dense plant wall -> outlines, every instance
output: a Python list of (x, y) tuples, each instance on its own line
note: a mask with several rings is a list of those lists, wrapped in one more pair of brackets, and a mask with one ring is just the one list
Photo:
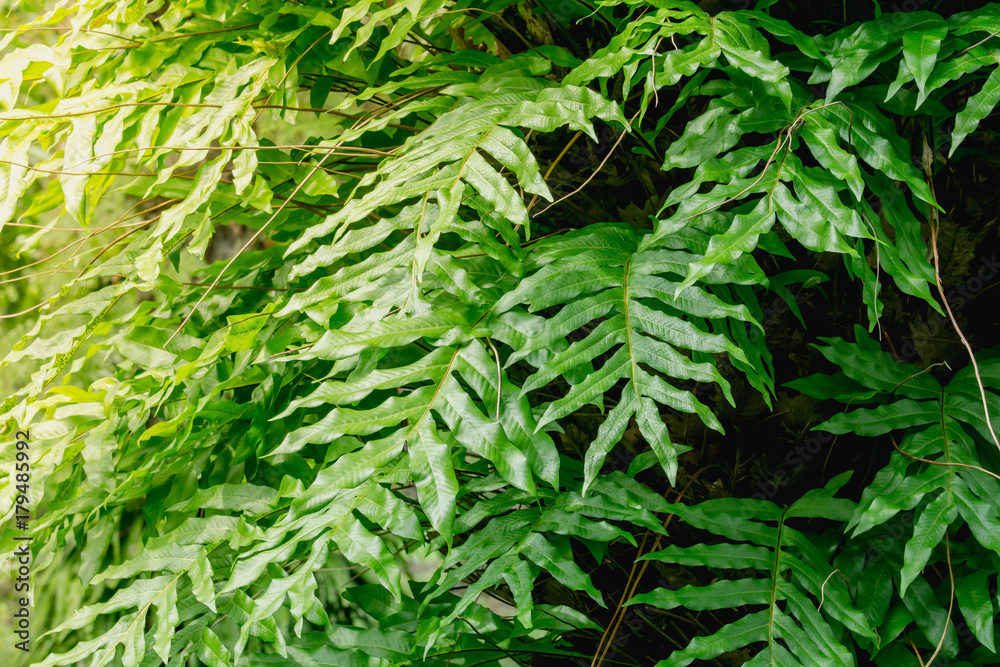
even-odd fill
[(727, 3), (543, 0), (364, 2), (184, 0), (80, 1), (24, 7), (0, 39), (0, 229), (8, 395), (0, 406), (2, 539), (15, 573), (8, 586), (12, 658), (42, 665), (689, 665), (994, 665), (1000, 523), (1000, 355), (996, 343), (997, 136), (989, 119), (1000, 98), (1000, 5)]

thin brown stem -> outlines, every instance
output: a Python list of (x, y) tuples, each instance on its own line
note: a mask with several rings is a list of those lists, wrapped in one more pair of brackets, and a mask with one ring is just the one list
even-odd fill
[[(1000, 442), (991, 422), (987, 395), (973, 349), (958, 323), (947, 299), (940, 273), (940, 260), (937, 246), (938, 214), (936, 206), (930, 205), (928, 217), (931, 235), (931, 242), (934, 264), (935, 282), (942, 301), (954, 330), (959, 337), (969, 356), (982, 400), (987, 428), (996, 446), (1000, 449)], [(933, 171), (932, 166), (933, 154), (930, 150), (924, 135), (923, 167), (932, 198), (936, 201), (936, 197), (933, 181)]]
[[(617, 607), (611, 624), (602, 636), (600, 643), (591, 663), (591, 667), (601, 667), (619, 629), (624, 616), (623, 610), (625, 601), (633, 596), (644, 573), (648, 567), (650, 561), (643, 561), (636, 575), (636, 570), (639, 563), (637, 558), (633, 563), (632, 569)], [(695, 472), (684, 487), (678, 494), (675, 503), (679, 503), (696, 479), (711, 466), (705, 466)], [(658, 534), (650, 552), (654, 552), (659, 549), (662, 537)], [(675, 515), (671, 513), (667, 517), (664, 523), (664, 529), (666, 529)], [(642, 555), (646, 540), (645, 535), (638, 554)]]
[[(602, 169), (618, 147), (627, 132), (623, 131), (619, 136), (615, 143), (611, 148), (598, 166), (594, 171), (578, 188), (558, 199), (545, 208), (540, 211), (538, 215), (543, 215), (546, 211), (579, 192), (590, 183)], [(640, 113), (636, 112), (629, 121), (629, 126)]]
[(948, 570), (950, 585), (950, 593), (948, 610), (942, 634), (934, 652), (928, 660), (925, 667), (929, 667), (940, 653), (947, 635), (952, 614), (955, 597), (955, 589), (956, 585), (951, 562), (950, 544), (948, 534), (946, 529), (945, 534), (946, 559)]
[(901, 454), (909, 459), (933, 465), (952, 467), (961, 467), (976, 470), (1000, 480), (1000, 475), (999, 475), (979, 466), (961, 463), (936, 461), (915, 456), (903, 451), (898, 445), (893, 438), (889, 437), (895, 449)]
[[(581, 129), (572, 137), (548, 168), (542, 179), (545, 183), (551, 175), (555, 168), (583, 133)], [(532, 209), (538, 198), (538, 194), (532, 196), (532, 198), (527, 208), (528, 212)]]
[[(285, 292), (286, 291), (292, 291), (299, 292), (306, 290), (302, 288), (280, 288), (274, 287), (252, 286), (224, 285), (214, 285), (214, 289), (248, 290), (273, 291)], [(196, 282), (182, 282), (183, 285), (201, 287), (213, 287), (212, 283)]]

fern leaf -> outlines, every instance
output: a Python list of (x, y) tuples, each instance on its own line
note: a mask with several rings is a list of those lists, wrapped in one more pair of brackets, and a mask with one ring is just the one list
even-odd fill
[[(646, 603), (666, 609), (682, 606), (697, 610), (766, 605), (766, 609), (747, 614), (712, 635), (693, 639), (686, 648), (674, 652), (658, 665), (686, 665), (697, 659), (713, 659), (725, 652), (733, 651), (758, 642), (766, 642), (767, 646), (752, 657), (749, 664), (834, 664), (848, 667), (857, 663), (839, 638), (839, 625), (847, 625), (852, 631), (874, 637), (860, 612), (854, 608), (845, 592), (836, 593), (827, 583), (833, 572), (826, 555), (813, 547), (805, 537), (784, 523), (791, 513), (791, 508), (784, 510), (767, 501), (742, 501), (719, 499), (706, 501), (696, 506), (673, 505), (679, 518), (693, 527), (705, 530), (726, 540), (723, 544), (697, 544), (690, 547), (672, 546), (642, 557), (648, 560), (732, 570), (758, 570), (757, 576), (733, 580), (725, 579), (703, 586), (688, 586), (676, 591), (662, 588), (630, 598), (628, 604)], [(814, 494), (815, 501), (832, 500), (832, 495), (847, 479), (842, 476)], [(836, 626), (817, 610), (809, 596), (823, 597)]]
[[(655, 373), (665, 373), (670, 377), (716, 381), (727, 389), (727, 384), (712, 366), (695, 364), (678, 352), (678, 348), (710, 353), (727, 353), (735, 359), (747, 361), (742, 351), (721, 334), (711, 334), (678, 317), (646, 304), (642, 298), (656, 293), (649, 288), (666, 283), (652, 275), (663, 270), (655, 264), (657, 253), (637, 254), (639, 239), (626, 227), (610, 225), (539, 248), (537, 261), (546, 263), (497, 304), (495, 311), (504, 312), (520, 301), (533, 310), (565, 304), (543, 335), (519, 348), (511, 359), (523, 358), (599, 317), (605, 317), (585, 338), (551, 357), (523, 384), (523, 395), (617, 348), (598, 370), (573, 386), (565, 397), (551, 403), (539, 421), (539, 428), (599, 399), (620, 380), (628, 381), (618, 405), (610, 413), (588, 453), (585, 468), (584, 491), (591, 485), (610, 446), (618, 439), (632, 416), (637, 415), (640, 429), (650, 443), (671, 480), (675, 478), (678, 447), (672, 443), (657, 413), (657, 403), (698, 414), (710, 427), (722, 429), (709, 409), (694, 397), (673, 388)], [(750, 320), (748, 312), (727, 304), (705, 291), (696, 290), (670, 303), (682, 314), (689, 303), (696, 313)], [(604, 316), (614, 309), (614, 316)]]
[(952, 155), (968, 134), (974, 130), (983, 118), (990, 114), (1000, 100), (1000, 67), (993, 70), (981, 90), (969, 99), (965, 107), (956, 117), (956, 122), (952, 137), (952, 143), (948, 156)]

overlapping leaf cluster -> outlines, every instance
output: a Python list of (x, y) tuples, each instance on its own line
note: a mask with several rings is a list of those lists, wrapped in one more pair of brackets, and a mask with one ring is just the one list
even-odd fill
[[(817, 427), (831, 432), (878, 436), (901, 431), (902, 436), (886, 467), (877, 474), (846, 526), (855, 538), (852, 548), (839, 555), (871, 624), (881, 626), (880, 639), (890, 645), (878, 655), (887, 663), (908, 658), (903, 645), (892, 641), (914, 621), (923, 634), (924, 646), (932, 649), (940, 643), (943, 654), (955, 658), (960, 648), (955, 619), (950, 619), (941, 600), (954, 598), (969, 634), (982, 646), (994, 652), (995, 604), (989, 591), (989, 574), (997, 565), (997, 514), (991, 503), (999, 489), (995, 474), (997, 451), (992, 425), (997, 422), (997, 360), (994, 355), (980, 357), (978, 366), (983, 392), (971, 365), (954, 374), (945, 385), (916, 366), (898, 363), (860, 329), (855, 344), (828, 338), (822, 354), (841, 368), (839, 374), (810, 376), (792, 384), (812, 396), (839, 401), (855, 408), (839, 414)], [(965, 525), (973, 539), (945, 544), (945, 533), (957, 534)], [(937, 566), (950, 573), (943, 581), (928, 569)], [(862, 570), (865, 553), (872, 561)]]
[[(740, 500), (671, 505), (634, 479), (656, 463), (673, 486), (685, 449), (663, 418), (679, 410), (722, 432), (716, 405), (690, 386), (713, 385), (731, 403), (734, 373), (770, 400), (775, 382), (758, 296), (806, 276), (768, 278), (764, 257), (826, 252), (841, 254), (864, 295), (871, 331), (882, 312), (882, 281), (936, 306), (920, 218), (938, 204), (887, 113), (956, 118), (951, 153), (998, 102), (997, 68), (957, 114), (941, 103), (944, 93), (997, 63), (986, 37), (1000, 19), (995, 7), (945, 20), (926, 12), (895, 15), (814, 38), (757, 10), (710, 16), (687, 1), (598, 8), (615, 33), (580, 59), (512, 2), (83, 2), (54, 8), (4, 37), (0, 92), (0, 229), (26, 257), (76, 223), (63, 289), (40, 307), (35, 325), (0, 363), (31, 365), (30, 381), (0, 404), (3, 434), (31, 430), (36, 599), (62, 586), (51, 628), (35, 645), (39, 664), (181, 665), (193, 655), (204, 664), (481, 665), (575, 655), (570, 639), (600, 628), (581, 609), (539, 601), (535, 583), (543, 576), (602, 605), (605, 597), (583, 568), (642, 529), (662, 534), (665, 513), (743, 546), (668, 547), (649, 559), (765, 574), (675, 593), (659, 590), (634, 601), (702, 609), (766, 606), (666, 659), (680, 665), (759, 641), (768, 647), (748, 664), (854, 664), (858, 649), (898, 658), (899, 635), (912, 619), (931, 641), (945, 619), (912, 611), (934, 592), (919, 575), (959, 513), (989, 550), (987, 500), (998, 496), (981, 475), (931, 466), (914, 475), (908, 459), (894, 459), (859, 505), (832, 497), (844, 478), (786, 508)], [(548, 143), (603, 128), (678, 175), (652, 223), (550, 224), (562, 204), (551, 176), (568, 147), (549, 156)], [(902, 449), (923, 458), (943, 452), (985, 468), (971, 441), (983, 435), (965, 376), (944, 399), (922, 374), (886, 388), (901, 372), (868, 342), (864, 348), (882, 372), (799, 387), (839, 387), (835, 399), (878, 379), (876, 391), (849, 396), (884, 401), (872, 411), (834, 419), (827, 426), (867, 434), (882, 409), (890, 429), (936, 411), (949, 436), (908, 434)], [(830, 585), (835, 569), (860, 571), (864, 558), (837, 527), (818, 548), (796, 519), (820, 516), (868, 530), (914, 507), (920, 516), (899, 570), (903, 606), (888, 607), (882, 579), (859, 591)], [(958, 599), (984, 647), (993, 648), (982, 579), (973, 580)], [(633, 421), (647, 446), (627, 473), (601, 470)], [(562, 431), (589, 406), (606, 415), (579, 456)], [(1, 484), (5, 545), (19, 489), (10, 475)], [(664, 131), (671, 117), (699, 103), (679, 138)], [(921, 480), (922, 493), (889, 491)], [(3, 464), (13, 472), (15, 454), (4, 444)], [(970, 553), (970, 568), (993, 555)]]

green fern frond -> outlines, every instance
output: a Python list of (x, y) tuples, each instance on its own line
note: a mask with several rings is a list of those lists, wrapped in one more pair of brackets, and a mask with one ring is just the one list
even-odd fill
[[(913, 528), (893, 551), (900, 567), (894, 579), (906, 608), (934, 599), (923, 572), (943, 558), (944, 535), (966, 525), (981, 550), (977, 558), (1000, 556), (996, 514), (989, 499), (1000, 491), (1000, 485), (987, 471), (995, 468), (996, 449), (983, 404), (983, 397), (971, 366), (955, 374), (944, 386), (925, 370), (896, 361), (858, 327), (855, 345), (839, 339), (825, 339), (820, 351), (843, 370), (839, 375), (825, 376), (815, 385), (802, 379), (789, 385), (814, 396), (829, 396), (852, 406), (868, 404), (839, 414), (816, 427), (836, 434), (853, 433), (873, 437), (904, 430), (887, 466), (875, 475), (846, 526), (854, 537), (876, 535), (904, 517)], [(997, 361), (993, 352), (981, 356), (979, 363), (992, 423), (999, 421)], [(982, 583), (975, 578), (975, 587), (963, 592), (965, 608), (973, 619), (981, 619), (985, 611), (971, 600), (983, 594)], [(942, 637), (943, 626), (912, 615), (932, 646)], [(978, 641), (993, 650), (993, 623), (977, 620), (973, 630)], [(944, 644), (945, 655), (954, 655), (958, 646), (952, 636)], [(955, 577), (971, 576), (977, 566), (965, 576), (966, 565), (955, 564)], [(813, 391), (824, 384), (835, 391)], [(936, 601), (928, 603), (934, 608), (940, 608)]]
[(710, 636), (696, 638), (685, 648), (656, 664), (662, 667), (682, 667), (698, 659), (711, 660), (728, 651), (734, 651), (759, 642), (768, 644), (747, 664), (816, 665), (856, 665), (856, 660), (842, 640), (843, 628), (874, 639), (874, 634), (841, 582), (831, 580), (835, 573), (826, 553), (812, 545), (809, 537), (786, 524), (797, 517), (821, 517), (840, 521), (849, 517), (854, 503), (832, 497), (848, 479), (849, 473), (834, 479), (823, 489), (814, 491), (783, 510), (772, 502), (728, 499), (710, 500), (695, 506), (673, 505), (669, 509), (691, 527), (705, 530), (727, 541), (714, 544), (699, 544), (689, 547), (674, 546), (646, 555), (642, 559), (709, 568), (716, 571), (757, 571), (753, 577), (736, 579), (724, 578), (706, 586), (686, 586), (677, 590), (662, 588), (632, 597), (627, 604), (649, 604), (665, 610), (680, 606), (695, 610), (720, 609), (748, 606), (766, 608), (748, 613)]
[[(604, 394), (622, 380), (626, 381), (617, 405), (612, 409), (586, 454), (583, 493), (591, 486), (608, 453), (633, 417), (673, 485), (682, 448), (672, 442), (660, 417), (660, 405), (698, 415), (709, 427), (723, 431), (712, 411), (691, 394), (672, 387), (663, 377), (718, 383), (731, 401), (728, 383), (710, 362), (695, 362), (679, 350), (709, 354), (724, 354), (746, 363), (746, 356), (726, 335), (703, 330), (682, 316), (703, 318), (712, 321), (730, 318), (757, 324), (745, 306), (726, 303), (706, 289), (692, 288), (675, 297), (678, 284), (662, 277), (683, 261), (672, 251), (639, 251), (640, 237), (630, 226), (607, 225), (534, 246), (528, 264), (540, 267), (498, 302), (494, 311), (503, 314), (522, 302), (532, 312), (561, 305), (559, 312), (549, 319), (542, 335), (525, 340), (510, 358), (507, 364), (551, 346), (555, 342), (597, 321), (585, 337), (545, 361), (522, 385), (523, 396), (576, 369), (587, 368), (588, 376), (573, 385), (566, 396), (551, 403), (539, 421), (538, 428), (572, 413), (584, 405), (595, 401), (602, 406)], [(589, 371), (596, 359), (605, 356), (599, 370)]]

